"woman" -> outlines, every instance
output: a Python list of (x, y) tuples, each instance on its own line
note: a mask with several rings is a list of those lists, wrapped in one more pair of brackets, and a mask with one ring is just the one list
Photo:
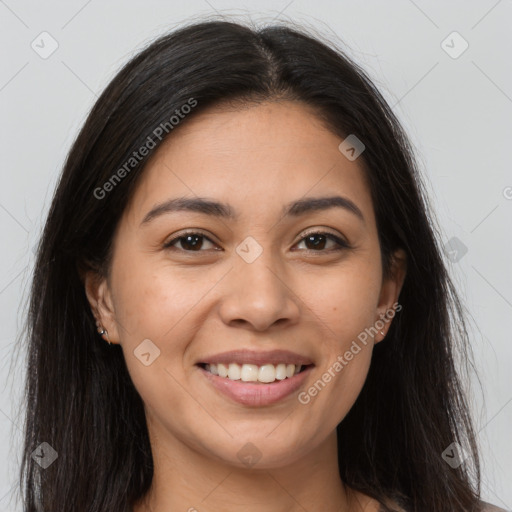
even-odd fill
[(410, 511), (454, 512), (489, 510), (479, 499), (479, 462), (471, 420), (453, 360), (453, 347), (468, 342), (460, 305), (444, 265), (410, 146), (395, 116), (364, 72), (341, 52), (295, 29), (271, 27), (256, 31), (234, 23), (206, 22), (186, 27), (158, 39), (130, 61), (111, 82), (93, 108), (69, 154), (48, 217), (39, 249), (31, 294), (26, 433), (22, 471), (25, 511), (134, 511), (207, 510)]

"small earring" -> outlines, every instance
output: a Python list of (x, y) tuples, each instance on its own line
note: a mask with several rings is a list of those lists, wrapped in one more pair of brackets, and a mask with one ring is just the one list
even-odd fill
[(382, 331), (379, 332), (384, 336), (385, 336), (384, 332)]
[(109, 339), (108, 338), (108, 333), (106, 329), (102, 327), (100, 328), (103, 330), (99, 331), (98, 331), (101, 336), (105, 335), (107, 336), (107, 340), (110, 346), (111, 344), (111, 343)]

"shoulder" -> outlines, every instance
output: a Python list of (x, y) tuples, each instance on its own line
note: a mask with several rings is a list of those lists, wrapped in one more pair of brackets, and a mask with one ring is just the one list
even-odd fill
[(482, 512), (511, 512), (501, 508), (500, 508), (489, 503), (481, 501), (482, 507)]
[[(512, 512), (512, 510), (507, 510), (496, 506), (490, 503), (484, 502), (485, 501), (480, 501), (481, 508), (481, 512)], [(404, 510), (398, 506), (394, 501), (393, 503), (393, 507), (398, 507), (394, 509), (399, 510), (405, 512), (405, 510)], [(385, 512), (387, 509), (381, 506), (377, 509), (377, 512)]]

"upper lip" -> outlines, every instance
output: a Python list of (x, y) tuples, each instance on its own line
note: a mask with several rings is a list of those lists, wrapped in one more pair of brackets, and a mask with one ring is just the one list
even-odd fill
[(197, 363), (210, 364), (223, 364), (236, 363), (240, 365), (247, 364), (253, 364), (259, 366), (266, 364), (272, 364), (276, 365), (282, 363), (288, 364), (303, 365), (303, 366), (312, 364), (311, 358), (286, 350), (258, 351), (238, 349), (206, 357)]

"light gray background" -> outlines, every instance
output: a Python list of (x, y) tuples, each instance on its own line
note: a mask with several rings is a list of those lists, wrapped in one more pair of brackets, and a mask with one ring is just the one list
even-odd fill
[[(16, 485), (23, 414), (19, 404), (25, 369), (12, 358), (25, 312), (24, 307), (33, 264), (33, 248), (40, 233), (63, 160), (89, 108), (120, 66), (148, 41), (191, 18), (214, 14), (257, 22), (284, 19), (307, 24), (339, 44), (368, 71), (405, 126), (415, 147), (442, 230), (443, 243), (456, 236), (469, 250), (457, 263), (448, 263), (473, 320), (472, 343), (476, 364), (484, 388), (481, 394), (475, 378), (470, 391), (484, 467), (483, 498), (507, 509), (512, 509), (512, 449), (510, 441), (512, 422), (511, 338), (509, 332), (512, 315), (511, 227), (512, 223), (512, 176), (510, 158), (512, 142), (512, 91), (511, 52), (512, 0), (451, 1), (397, 0), (392, 2), (370, 1), (289, 0), (263, 1), (194, 0), (189, 2), (155, 1), (37, 1), (0, 0), (0, 38), (3, 62), (0, 68), (1, 158), (0, 218), (2, 249), (0, 260), (0, 311), (2, 330), (0, 337), (0, 511), (21, 511), (13, 490)], [(48, 58), (43, 60), (30, 46), (44, 30), (51, 34), (60, 47)], [(470, 44), (464, 53), (454, 60), (440, 45), (455, 30)], [(449, 38), (447, 44), (458, 50), (461, 44)]]

